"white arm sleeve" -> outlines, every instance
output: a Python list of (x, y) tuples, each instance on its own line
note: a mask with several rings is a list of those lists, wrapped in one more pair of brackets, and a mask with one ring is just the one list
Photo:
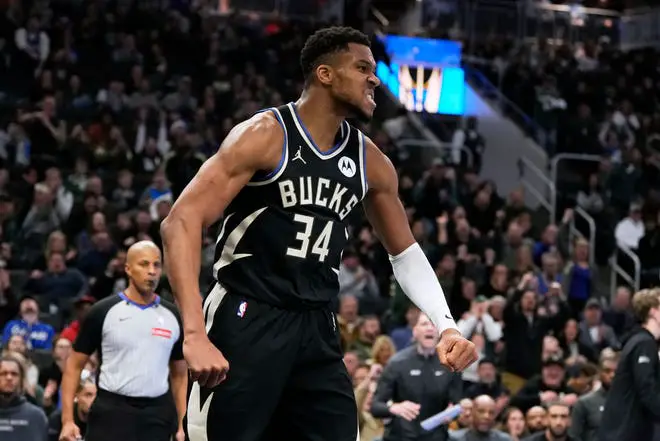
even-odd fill
[(393, 272), (396, 279), (404, 292), (419, 309), (427, 315), (440, 332), (450, 328), (458, 330), (456, 323), (452, 317), (442, 288), (436, 275), (419, 245), (415, 243), (396, 256), (390, 256)]

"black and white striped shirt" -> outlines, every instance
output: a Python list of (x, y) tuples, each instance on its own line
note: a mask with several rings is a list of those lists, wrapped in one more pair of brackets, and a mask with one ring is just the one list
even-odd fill
[(169, 361), (183, 359), (182, 346), (183, 335), (180, 316), (174, 305), (157, 297), (151, 304), (143, 305), (134, 302), (121, 293), (99, 301), (91, 308), (82, 325), (73, 347), (75, 351), (90, 355), (98, 350), (100, 366), (97, 381), (99, 388), (120, 395), (132, 397), (157, 397), (167, 393), (169, 386)]

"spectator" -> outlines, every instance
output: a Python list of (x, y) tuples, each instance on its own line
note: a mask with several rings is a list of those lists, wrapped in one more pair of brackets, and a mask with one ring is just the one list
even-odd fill
[(95, 302), (95, 298), (85, 294), (74, 302), (74, 309), (75, 319), (69, 325), (64, 328), (60, 334), (60, 337), (72, 342), (76, 340), (81, 324), (90, 308)]
[(416, 306), (411, 304), (408, 308), (405, 318), (406, 318), (406, 325), (398, 327), (392, 330), (390, 336), (395, 345), (396, 350), (401, 350), (410, 345), (413, 341), (413, 329), (419, 317), (420, 311)]
[(24, 384), (26, 396), (34, 398), (34, 404), (40, 405), (42, 403), (43, 391), (38, 384), (39, 373), (39, 369), (28, 356), (28, 347), (25, 337), (21, 335), (12, 335), (6, 345), (6, 349), (2, 353), (3, 356), (10, 354), (23, 356), (24, 360), (25, 378)]
[(473, 420), (472, 428), (452, 433), (450, 439), (458, 441), (466, 441), (474, 438), (478, 438), (491, 441), (509, 441), (510, 437), (506, 434), (495, 429), (496, 421), (496, 403), (489, 395), (482, 395), (474, 399)]
[[(422, 434), (422, 428), (414, 420), (423, 420), (446, 408), (450, 403), (459, 401), (461, 396), (461, 385), (459, 375), (448, 372), (439, 362), (434, 350), (439, 338), (438, 331), (426, 316), (421, 314), (414, 331), (417, 344), (400, 352), (385, 368), (378, 384), (371, 406), (371, 414), (378, 418), (394, 418), (386, 428), (383, 440), (387, 441), (399, 439), (414, 439)], [(434, 430), (438, 439), (447, 439), (446, 429), (442, 426)]]
[(358, 301), (356, 297), (349, 295), (340, 296), (339, 303), (339, 313), (337, 319), (340, 331), (343, 347), (346, 349), (356, 341), (358, 336), (358, 318)]
[(375, 279), (371, 273), (361, 265), (358, 255), (354, 251), (349, 249), (344, 251), (339, 269), (339, 275), (340, 295), (351, 295), (362, 301), (366, 302), (378, 296), (378, 287)]
[(43, 404), (45, 408), (51, 408), (58, 407), (60, 399), (59, 393), (62, 380), (62, 374), (72, 350), (72, 342), (64, 338), (59, 337), (55, 342), (53, 352), (53, 361), (51, 365), (41, 371), (39, 379), (40, 386), (44, 388)]
[(380, 323), (378, 317), (374, 316), (364, 316), (361, 320), (358, 326), (357, 339), (349, 346), (349, 350), (353, 350), (357, 352), (361, 361), (366, 361), (370, 356), (375, 342), (380, 333)]
[(579, 311), (583, 309), (588, 299), (592, 297), (595, 293), (596, 282), (598, 279), (598, 268), (589, 264), (589, 242), (582, 238), (577, 238), (574, 243), (573, 258), (569, 261), (564, 269), (563, 283), (566, 288), (567, 299), (570, 306), (573, 311)]
[(631, 292), (629, 288), (625, 286), (619, 286), (612, 301), (611, 305), (604, 310), (602, 316), (603, 323), (609, 326), (614, 330), (615, 334), (619, 340), (628, 332), (632, 329), (635, 324), (635, 319), (632, 311), (631, 296)]
[(23, 394), (24, 368), (18, 360), (10, 356), (0, 358), (0, 411), (4, 417), (0, 421), (0, 430), (3, 434), (3, 441), (47, 441), (47, 420), (43, 410), (36, 406), (27, 402)]
[(548, 422), (546, 430), (535, 434), (527, 438), (526, 441), (557, 441), (561, 440), (566, 441), (579, 441), (578, 439), (568, 435), (568, 428), (570, 424), (570, 405), (563, 403), (553, 403), (548, 405), (547, 416)]
[(48, 266), (45, 272), (35, 270), (30, 274), (30, 278), (25, 287), (26, 291), (41, 297), (50, 305), (66, 308), (69, 300), (83, 294), (87, 287), (87, 281), (78, 269), (67, 268), (64, 254), (57, 252), (52, 252), (48, 259)]
[(526, 423), (528, 430), (530, 434), (537, 434), (546, 430), (547, 424), (547, 412), (545, 408), (541, 406), (534, 406), (528, 410), (526, 414)]
[(585, 343), (581, 336), (582, 331), (578, 326), (576, 319), (569, 319), (564, 325), (563, 331), (560, 336), (560, 343), (563, 354), (566, 356), (566, 363), (569, 365), (577, 365), (586, 363), (589, 361), (594, 362), (597, 357), (597, 353), (593, 345)]
[(489, 396), (495, 401), (496, 408), (495, 412), (497, 416), (509, 404), (509, 393), (499, 380), (495, 364), (492, 359), (482, 359), (478, 366), (479, 382), (468, 387), (464, 394), (469, 398), (474, 400), (476, 397), (484, 395)]
[(584, 312), (584, 318), (580, 325), (580, 337), (581, 341), (584, 345), (592, 348), (597, 354), (603, 349), (609, 347), (616, 350), (620, 348), (620, 344), (612, 328), (602, 322), (602, 307), (599, 301), (595, 299), (590, 299), (587, 303)]
[(541, 375), (535, 376), (528, 380), (523, 387), (511, 400), (512, 405), (526, 411), (535, 406), (556, 402), (560, 400), (568, 406), (572, 406), (577, 400), (577, 396), (573, 390), (567, 385), (564, 361), (560, 358), (556, 357), (544, 361)]
[(20, 335), (25, 337), (29, 348), (41, 350), (47, 350), (52, 348), (55, 332), (51, 326), (45, 323), (39, 322), (39, 307), (35, 299), (31, 297), (24, 297), (19, 304), (19, 318), (8, 322), (5, 326), (3, 332), (3, 346), (7, 344), (10, 338), (14, 335)]
[(618, 360), (618, 355), (612, 352), (608, 354), (606, 352), (601, 356), (599, 365), (600, 381), (600, 387), (592, 392), (579, 398), (573, 409), (571, 426), (569, 432), (575, 439), (583, 441), (597, 441), (597, 434), (601, 419), (602, 413), (605, 403), (606, 396), (617, 368)]
[(634, 250), (638, 248), (640, 240), (645, 235), (645, 227), (642, 220), (641, 207), (639, 204), (631, 204), (628, 216), (620, 221), (616, 226), (614, 234), (618, 244)]
[[(74, 405), (74, 422), (80, 429), (82, 434), (86, 432), (87, 423), (91, 406), (96, 397), (97, 391), (97, 387), (93, 379), (88, 377), (87, 379), (81, 379), (76, 395)], [(49, 416), (48, 429), (48, 441), (59, 441), (62, 426), (61, 417), (62, 419), (61, 409), (57, 409)]]
[(485, 140), (478, 130), (478, 121), (476, 117), (468, 117), (464, 128), (458, 128), (454, 133), (452, 141), (452, 163), (463, 168), (470, 168), (479, 173), (481, 169), (483, 161), (483, 156), (486, 144)]
[(512, 441), (520, 441), (528, 435), (524, 415), (520, 409), (514, 407), (510, 407), (505, 412), (502, 419), (503, 421), (502, 430), (509, 435)]

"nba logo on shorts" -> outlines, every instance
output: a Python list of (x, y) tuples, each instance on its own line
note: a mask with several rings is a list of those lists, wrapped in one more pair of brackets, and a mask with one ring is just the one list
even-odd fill
[(243, 318), (246, 312), (247, 308), (247, 303), (248, 302), (245, 301), (241, 302), (238, 308), (237, 315), (238, 317)]

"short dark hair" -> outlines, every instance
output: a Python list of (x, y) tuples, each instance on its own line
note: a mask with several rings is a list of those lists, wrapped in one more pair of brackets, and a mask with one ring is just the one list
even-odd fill
[(328, 27), (317, 31), (307, 39), (301, 52), (300, 61), (302, 72), (306, 82), (308, 81), (309, 77), (325, 56), (347, 50), (350, 43), (358, 44), (370, 47), (370, 40), (365, 34), (355, 29), (348, 27)]

